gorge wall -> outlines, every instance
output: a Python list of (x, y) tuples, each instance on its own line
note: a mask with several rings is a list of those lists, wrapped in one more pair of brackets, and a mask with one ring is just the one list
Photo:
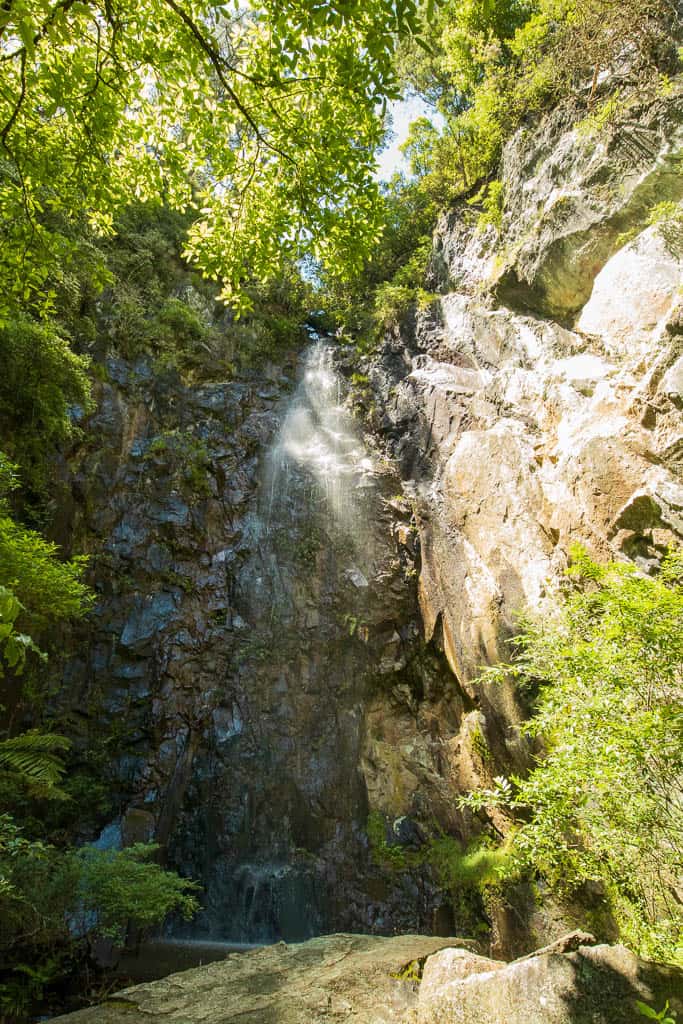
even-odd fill
[[(72, 454), (65, 472), (63, 513), (78, 549), (93, 552), (99, 602), (64, 670), (77, 733), (101, 732), (116, 754), (114, 785), (119, 810), (100, 842), (157, 838), (170, 864), (203, 882), (205, 907), (190, 933), (243, 942), (301, 939), (327, 930), (458, 933), (487, 922), (496, 953), (519, 953), (566, 928), (566, 913), (533, 911), (525, 893), (517, 906), (473, 907), (446, 894), (430, 866), (409, 857), (428, 836), (444, 832), (466, 843), (489, 824), (457, 808), (456, 796), (528, 763), (529, 752), (518, 728), (523, 712), (512, 689), (475, 682), (479, 667), (500, 657), (521, 609), (541, 610), (555, 593), (573, 541), (600, 557), (627, 557), (648, 573), (683, 530), (681, 410), (683, 403), (681, 83), (675, 79), (645, 110), (634, 99), (614, 126), (575, 125), (562, 109), (516, 136), (506, 149), (502, 170), (506, 206), (501, 227), (478, 230), (469, 206), (442, 215), (429, 271), (434, 300), (396, 328), (370, 356), (311, 335), (305, 357), (295, 347), (261, 373), (206, 384), (154, 372), (150, 361), (107, 357), (90, 432), (97, 439)], [(368, 837), (368, 818), (384, 832), (381, 844), (398, 852), (392, 865), (382, 862)]]

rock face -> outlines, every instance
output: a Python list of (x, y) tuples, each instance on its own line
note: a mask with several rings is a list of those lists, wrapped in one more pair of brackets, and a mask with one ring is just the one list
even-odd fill
[[(331, 930), (463, 932), (473, 923), (415, 854), (427, 833), (441, 830), (467, 843), (482, 825), (457, 807), (456, 796), (529, 764), (515, 692), (474, 682), (481, 666), (500, 657), (520, 611), (551, 601), (574, 541), (600, 558), (627, 557), (648, 573), (683, 531), (681, 236), (681, 82), (674, 79), (646, 111), (628, 103), (621, 124), (599, 133), (559, 110), (509, 143), (502, 168), (506, 208), (501, 231), (478, 232), (462, 209), (443, 215), (436, 234), (430, 276), (441, 294), (359, 364), (357, 352), (337, 350), (336, 365), (302, 366), (295, 351), (261, 373), (226, 381), (182, 381), (176, 373), (108, 357), (92, 429), (98, 440), (73, 454), (65, 482), (62, 537), (94, 555), (99, 605), (65, 666), (65, 694), (82, 734), (101, 735), (113, 764), (117, 820), (99, 822), (126, 842), (152, 837), (163, 845), (168, 863), (201, 881), (206, 895), (193, 933), (238, 942), (295, 941)], [(491, 910), (494, 954), (517, 955), (567, 929), (561, 917), (523, 919)], [(334, 425), (345, 395), (334, 374), (368, 381), (356, 390), (357, 427)], [(378, 815), (395, 855), (392, 869), (379, 863), (368, 842), (368, 815)], [(337, 482), (352, 479), (354, 516), (343, 522)], [(325, 394), (325, 409), (304, 394), (308, 372)]]
[(494, 273), (499, 301), (515, 308), (522, 307), (563, 320), (572, 319), (589, 300), (595, 275), (622, 246), (624, 234), (644, 228), (651, 210), (663, 201), (678, 202), (683, 198), (681, 147), (683, 143), (683, 113), (680, 77), (666, 95), (621, 94), (603, 123), (593, 115), (578, 121), (566, 107), (555, 110), (538, 128), (520, 131), (506, 148), (501, 173), (505, 186), (506, 202), (503, 243)]
[(410, 963), (419, 962), (452, 940), (407, 935), (391, 938), (354, 935), (331, 935), (289, 947), (282, 943), (251, 953), (230, 955), (225, 961), (170, 976), (160, 981), (124, 990), (105, 1004), (56, 1019), (77, 1024), (118, 1024), (125, 1021), (129, 1024), (193, 1024), (200, 1021), (210, 1024), (227, 1024), (236, 1020), (248, 1024), (307, 1024), (348, 1020), (371, 1024), (387, 1024), (405, 1020), (406, 1011), (417, 1009), (416, 973), (407, 972), (408, 978), (397, 977)]
[(673, 1012), (683, 1007), (683, 975), (678, 970), (640, 961), (622, 946), (579, 946), (574, 951), (544, 950), (509, 965), (482, 957), (456, 940), (407, 935), (393, 938), (333, 934), (290, 947), (282, 943), (255, 952), (231, 955), (226, 960), (122, 991), (101, 1005), (56, 1019), (74, 1024), (193, 1024), (200, 1021), (209, 1024), (330, 1024), (347, 1020), (362, 1024), (548, 1024), (633, 1024), (642, 1018), (636, 1008), (636, 999), (660, 1010), (667, 999)]
[[(580, 542), (597, 558), (631, 558), (644, 572), (654, 571), (668, 546), (683, 537), (681, 378), (682, 188), (681, 81), (677, 79), (668, 95), (646, 112), (627, 98), (619, 121), (603, 132), (573, 123), (568, 110), (557, 110), (534, 129), (523, 129), (507, 146), (501, 168), (506, 203), (501, 230), (477, 231), (466, 208), (443, 215), (435, 237), (430, 281), (442, 294), (386, 339), (381, 349), (361, 364), (369, 384), (358, 400), (399, 471), (418, 523), (420, 558), (419, 598), (425, 634), (443, 650), (459, 686), (476, 705), (444, 752), (457, 788), (475, 786), (524, 763), (527, 754), (518, 732), (519, 713), (513, 693), (472, 683), (481, 666), (500, 658), (521, 609), (542, 610), (553, 597), (573, 543)], [(491, 755), (485, 764), (471, 740), (476, 734)]]
[(543, 951), (507, 965), (470, 954), (461, 949), (447, 949), (428, 958), (420, 988), (417, 1024), (501, 1024), (527, 1024), (532, 1021), (536, 1024), (629, 1024), (643, 1019), (636, 1006), (637, 1000), (659, 1011), (668, 999), (672, 1012), (682, 1005), (683, 977), (680, 971), (641, 961), (623, 946), (580, 946), (574, 951)]
[[(236, 381), (186, 384), (175, 373), (153, 374), (150, 365), (109, 358), (91, 431), (98, 441), (72, 455), (63, 512), (78, 550), (93, 551), (99, 603), (65, 669), (64, 701), (86, 735), (117, 753), (111, 782), (123, 814), (104, 830), (118, 842), (153, 839), (162, 844), (168, 863), (203, 884), (203, 911), (182, 933), (245, 943), (300, 940), (332, 929), (387, 932), (432, 928), (445, 898), (428, 867), (409, 873), (386, 872), (375, 864), (365, 828), (378, 791), (383, 804), (397, 820), (414, 798), (448, 810), (451, 792), (438, 767), (442, 742), (458, 731), (464, 706), (440, 653), (423, 642), (416, 596), (414, 534), (394, 471), (364, 447), (360, 432), (340, 405), (340, 385), (329, 356), (300, 362), (295, 351), (288, 365)], [(407, 818), (391, 840), (399, 847), (417, 833)], [(374, 738), (364, 743), (370, 721)], [(453, 924), (441, 915), (439, 929)]]

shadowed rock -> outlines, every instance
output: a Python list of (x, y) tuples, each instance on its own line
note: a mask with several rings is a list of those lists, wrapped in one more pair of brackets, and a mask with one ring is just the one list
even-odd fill
[(576, 932), (529, 956), (508, 964), (477, 955), (474, 942), (406, 935), (392, 938), (343, 934), (320, 937), (298, 945), (279, 944), (250, 952), (229, 955), (224, 961), (176, 974), (159, 981), (126, 989), (99, 1006), (56, 1019), (71, 1024), (332, 1024), (346, 1020), (355, 1024), (574, 1024), (635, 1024), (641, 1018), (636, 1007), (637, 999), (660, 1010), (668, 999), (672, 1010), (683, 1010), (683, 971), (640, 960), (623, 946), (577, 945), (594, 937)]
[(230, 955), (225, 961), (183, 972), (147, 985), (139, 985), (119, 993), (103, 1004), (55, 1020), (75, 1024), (225, 1024), (235, 1021), (241, 1024), (309, 1024), (350, 1020), (357, 1024), (384, 1024), (409, 1020), (417, 1004), (417, 983), (414, 972), (405, 971), (406, 978), (398, 977), (407, 965), (423, 959), (446, 945), (462, 944), (463, 940), (408, 935), (390, 938), (342, 934), (317, 938), (298, 945), (279, 944), (248, 953)]

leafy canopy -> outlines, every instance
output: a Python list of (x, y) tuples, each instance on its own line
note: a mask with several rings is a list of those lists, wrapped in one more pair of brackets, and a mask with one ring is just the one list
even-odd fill
[(80, 214), (101, 232), (111, 231), (113, 215), (132, 200), (157, 200), (179, 210), (193, 205), (201, 213), (191, 230), (186, 252), (206, 274), (224, 281), (223, 297), (239, 306), (243, 281), (270, 278), (284, 262), (309, 251), (353, 268), (377, 240), (381, 226), (377, 184), (373, 181), (374, 151), (382, 137), (382, 105), (399, 91), (393, 60), (396, 38), (418, 28), (416, 0), (262, 0), (247, 8), (201, 0), (17, 0), (0, 8), (0, 309), (7, 313), (21, 304), (45, 311), (55, 303), (55, 271), (68, 265), (77, 250), (66, 225)]

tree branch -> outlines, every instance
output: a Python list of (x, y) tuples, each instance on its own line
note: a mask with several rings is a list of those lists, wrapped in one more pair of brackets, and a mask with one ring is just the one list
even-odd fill
[[(224, 62), (220, 54), (204, 36), (194, 21), (179, 5), (175, 0), (164, 0), (164, 2), (184, 23), (197, 43), (208, 58), (221, 84), (237, 109), (243, 116), (254, 132), (259, 142), (291, 164), (296, 165), (294, 158), (271, 142), (267, 137), (226, 78), (224, 67)], [(254, 84), (263, 86), (262, 82), (247, 75), (242, 75)], [(235, 67), (229, 66), (229, 70), (233, 73), (239, 73)]]
[(19, 114), (26, 95), (26, 61), (27, 59), (25, 47), (21, 53), (20, 62), (20, 76), (21, 88), (10, 117), (0, 132), (0, 141), (4, 149), (11, 155), (11, 151), (7, 142), (7, 138)]

